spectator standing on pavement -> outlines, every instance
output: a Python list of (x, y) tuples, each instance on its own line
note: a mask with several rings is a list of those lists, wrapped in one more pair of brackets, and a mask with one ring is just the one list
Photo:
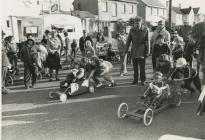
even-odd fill
[(8, 90), (5, 86), (6, 75), (8, 70), (11, 66), (10, 62), (9, 64), (9, 59), (8, 59), (5, 49), (5, 45), (4, 47), (5, 44), (3, 40), (3, 38), (5, 34), (2, 30), (2, 92), (3, 94), (7, 94), (8, 92)]
[[(151, 54), (154, 50), (153, 48), (157, 41), (157, 37), (160, 33), (161, 34), (165, 37), (164, 38), (165, 43), (170, 44), (170, 34), (165, 28), (165, 22), (166, 21), (162, 20), (158, 22), (158, 26), (156, 30), (154, 31), (152, 36), (151, 40), (150, 44), (151, 42)], [(156, 57), (152, 55), (152, 59), (153, 71), (156, 67)]]
[(145, 62), (147, 55), (148, 57), (149, 51), (149, 45), (150, 41), (149, 36), (149, 32), (147, 28), (143, 25), (142, 24), (142, 19), (138, 17), (135, 18), (134, 27), (130, 29), (130, 30), (126, 44), (125, 50), (124, 51), (124, 55), (126, 55), (129, 49), (131, 42), (132, 44), (131, 53), (134, 70), (134, 80), (132, 84), (137, 84), (138, 82), (138, 66), (140, 66), (140, 75), (141, 83), (143, 86), (146, 79), (145, 68), (146, 60)]
[(90, 36), (88, 36), (86, 30), (83, 30), (83, 36), (80, 38), (79, 43), (79, 47), (83, 57), (84, 55), (85, 57), (85, 44), (87, 40), (91, 40), (90, 41), (92, 44), (93, 46), (93, 42)]
[(16, 72), (17, 75), (18, 73), (18, 64), (17, 66), (18, 59), (17, 52), (18, 54), (18, 49), (17, 45), (14, 41), (14, 37), (13, 36), (9, 36), (5, 38), (5, 47), (7, 54), (8, 57), (10, 62), (11, 63), (13, 67)]
[(21, 55), (21, 59), (24, 63), (24, 82), (26, 89), (29, 89), (30, 79), (32, 79), (32, 88), (35, 88), (35, 86), (37, 79), (38, 66), (37, 59), (38, 55), (37, 48), (35, 45), (35, 41), (34, 40), (30, 38), (30, 39), (27, 40), (27, 41), (21, 50), (20, 55)]
[(71, 57), (74, 53), (74, 59), (76, 55), (77, 43), (76, 39), (73, 39), (73, 42), (71, 44)]
[(199, 105), (197, 109), (197, 115), (202, 115), (205, 111), (205, 93), (203, 91), (205, 91), (205, 33), (204, 31), (200, 39), (199, 50), (199, 59), (201, 63), (201, 70), (203, 75), (202, 80), (202, 87), (203, 85), (202, 89), (203, 89), (201, 93), (201, 95), (199, 97), (198, 102), (199, 100)]
[(127, 61), (127, 53), (124, 57), (124, 52), (123, 52), (125, 48), (126, 44), (126, 42), (124, 38), (119, 34), (116, 34), (117, 44), (118, 49), (120, 57), (121, 68), (120, 71), (120, 76), (126, 76), (128, 74), (127, 71), (126, 65)]
[[(157, 41), (153, 47), (153, 51), (152, 56), (156, 58), (156, 62), (157, 62), (160, 55), (164, 54), (171, 55), (171, 50), (167, 43), (165, 43), (164, 38), (165, 37), (161, 34), (160, 33), (157, 37)], [(155, 67), (156, 69), (156, 66), (154, 66)], [(156, 71), (155, 69), (153, 70)]]
[(66, 61), (64, 62), (68, 63), (68, 54), (70, 42), (70, 40), (68, 36), (68, 32), (64, 32), (65, 40), (65, 49)]
[(60, 58), (61, 60), (61, 56), (64, 45), (62, 37), (59, 30), (58, 32), (57, 30), (57, 35), (56, 35), (60, 42), (60, 48), (61, 46), (60, 53)]
[(191, 38), (190, 34), (184, 37), (185, 48), (184, 46), (184, 51), (183, 55), (189, 65), (192, 67), (192, 65), (194, 54), (196, 50), (195, 49), (195, 41)]
[(102, 33), (100, 32), (99, 32), (96, 37), (98, 43), (99, 41), (100, 43), (105, 41), (105, 39)]
[(53, 70), (57, 71), (56, 72), (56, 76), (55, 74), (56, 81), (59, 81), (58, 74), (59, 69), (61, 68), (60, 59), (61, 43), (58, 37), (57, 36), (57, 32), (53, 30), (52, 32), (51, 30), (51, 37), (48, 41), (48, 44), (47, 48), (48, 52), (48, 56), (46, 61), (46, 65), (49, 69), (50, 78), (49, 79), (50, 83), (52, 80), (52, 78)]
[(183, 38), (179, 36), (177, 31), (175, 31), (171, 34), (173, 34), (173, 41), (171, 43), (172, 54), (173, 56), (174, 61), (175, 61), (179, 58), (183, 57), (184, 47), (184, 43)]
[(94, 57), (95, 55), (96, 57), (96, 52), (93, 46), (92, 45), (91, 41), (89, 40), (87, 40), (85, 46), (85, 57), (90, 58)]
[(43, 44), (47, 45), (48, 41), (48, 40), (50, 37), (50, 31), (49, 30), (45, 30), (43, 37), (41, 41)]

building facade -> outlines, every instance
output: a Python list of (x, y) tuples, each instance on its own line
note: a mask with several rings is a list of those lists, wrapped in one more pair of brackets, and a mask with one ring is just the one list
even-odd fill
[(187, 24), (192, 26), (192, 24), (193, 26), (195, 22), (194, 19), (194, 12), (192, 7), (188, 7), (190, 8), (185, 8), (181, 9), (182, 15), (183, 13), (183, 19), (182, 17), (183, 23), (183, 24)]
[(98, 31), (101, 30), (105, 31), (106, 32), (111, 32), (114, 30), (115, 22), (120, 19), (123, 21), (126, 21), (133, 17), (136, 17), (137, 15), (137, 6), (138, 2), (135, 0), (74, 0), (73, 5), (74, 10), (85, 11), (87, 11), (95, 15), (97, 15)]
[(183, 16), (181, 10), (181, 8), (179, 7), (172, 7), (172, 24), (175, 25), (180, 26), (178, 25), (183, 25)]
[(166, 6), (162, 4), (159, 0), (136, 0), (139, 2), (138, 7), (138, 16), (142, 17), (145, 21), (152, 23), (150, 24), (155, 24), (160, 20), (167, 20), (168, 16), (167, 15), (167, 10)]

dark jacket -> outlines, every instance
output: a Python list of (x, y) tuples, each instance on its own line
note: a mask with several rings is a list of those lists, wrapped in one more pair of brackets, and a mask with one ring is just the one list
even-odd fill
[(89, 36), (84, 37), (86, 38), (82, 37), (80, 38), (79, 43), (79, 47), (81, 51), (85, 51), (85, 42), (88, 40), (90, 40), (92, 44), (93, 47), (93, 42), (91, 37)]
[(196, 77), (197, 75), (197, 71), (189, 66), (188, 65), (186, 66), (182, 69), (176, 68), (175, 69), (172, 74), (172, 76), (171, 74), (172, 79), (191, 79)]
[(169, 46), (165, 43), (161, 45), (161, 46), (157, 44), (155, 44), (153, 50), (153, 54), (152, 55), (157, 58), (162, 54), (165, 54), (170, 55), (171, 54), (171, 50)]
[(20, 57), (23, 62), (24, 62), (24, 66), (29, 66), (36, 65), (37, 63), (38, 54), (37, 50), (38, 51), (36, 46), (28, 47), (30, 46), (26, 45), (21, 49), (20, 56), (22, 57)]
[(149, 54), (150, 48), (150, 44), (149, 33), (148, 29), (144, 26), (142, 25), (140, 29), (134, 28), (134, 27), (130, 29), (130, 30), (126, 44), (124, 51), (124, 53), (127, 53), (129, 49), (131, 43), (132, 43), (131, 52), (132, 59), (133, 58), (140, 58), (144, 57), (144, 58)]
[(189, 59), (190, 57), (191, 59), (194, 53), (194, 50), (195, 44), (194, 40), (190, 38), (187, 38), (187, 41), (185, 38), (185, 44), (184, 53), (184, 57)]

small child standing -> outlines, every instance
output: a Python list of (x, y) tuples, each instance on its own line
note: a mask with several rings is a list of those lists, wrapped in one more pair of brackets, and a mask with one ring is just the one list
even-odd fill
[(74, 53), (74, 59), (76, 55), (77, 42), (76, 39), (73, 39), (73, 42), (71, 44), (71, 57)]
[(153, 57), (154, 59), (155, 57), (155, 62), (156, 62), (154, 67), (154, 71), (155, 70), (158, 59), (160, 55), (165, 54), (170, 55), (171, 54), (171, 50), (169, 46), (168, 47), (168, 43), (167, 45), (164, 40), (166, 38), (162, 35), (160, 33), (157, 37), (157, 43), (154, 45), (153, 50), (153, 55), (152, 53)]

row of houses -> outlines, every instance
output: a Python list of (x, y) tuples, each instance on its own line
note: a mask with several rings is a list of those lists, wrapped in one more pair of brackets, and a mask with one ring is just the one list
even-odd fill
[[(169, 2), (167, 1), (166, 5), (164, 5), (158, 0), (74, 0), (73, 5), (74, 11), (71, 13), (75, 16), (79, 16), (82, 20), (83, 27), (88, 30), (92, 32), (92, 31), (101, 30), (112, 30), (115, 22), (120, 19), (123, 21), (127, 21), (129, 18), (137, 16), (143, 17), (144, 21), (148, 22), (152, 25), (156, 25), (159, 20), (163, 20), (168, 21), (168, 16)], [(182, 25), (187, 24), (192, 26), (196, 23), (203, 21), (205, 20), (204, 16), (201, 12), (201, 8), (193, 8), (191, 7), (187, 8), (183, 8), (179, 7), (172, 7), (172, 24), (175, 25)]]
[(201, 22), (205, 20), (205, 15), (202, 13), (200, 8), (199, 7), (197, 8), (187, 7), (189, 8), (181, 8), (181, 5), (178, 6), (180, 7), (172, 7), (172, 23), (175, 25), (182, 25), (186, 24), (187, 25), (191, 25), (191, 26), (199, 22)]

